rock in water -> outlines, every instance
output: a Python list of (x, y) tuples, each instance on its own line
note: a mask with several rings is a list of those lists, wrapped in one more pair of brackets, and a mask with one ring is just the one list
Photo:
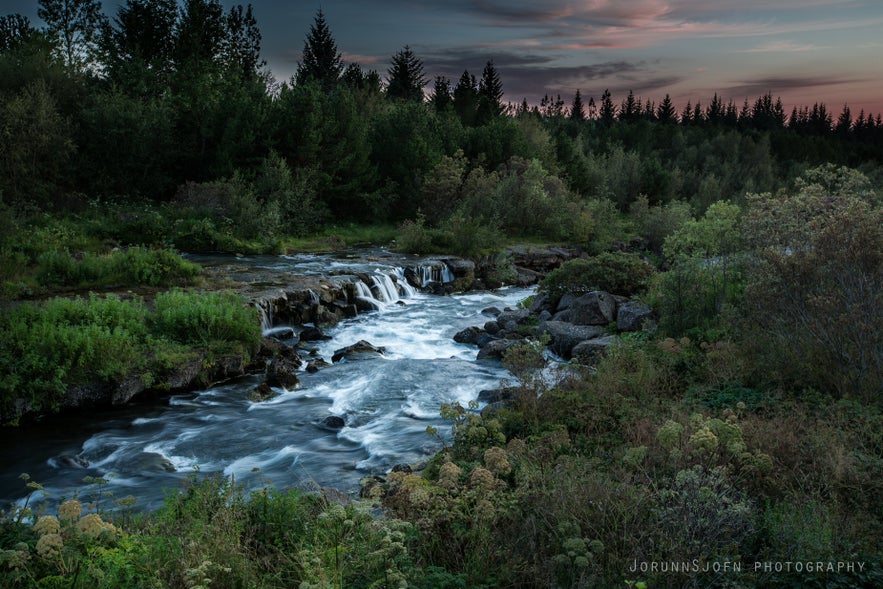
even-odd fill
[(376, 346), (364, 340), (360, 340), (359, 342), (335, 351), (332, 357), (332, 362), (335, 363), (356, 354), (371, 353), (375, 353), (381, 355), (385, 353), (385, 348)]

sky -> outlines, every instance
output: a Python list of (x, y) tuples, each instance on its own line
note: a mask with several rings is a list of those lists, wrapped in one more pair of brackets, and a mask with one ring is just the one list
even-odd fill
[[(492, 59), (502, 81), (506, 102), (537, 104), (544, 94), (559, 95), (569, 104), (578, 88), (585, 102), (609, 89), (617, 105), (629, 92), (657, 103), (668, 93), (679, 110), (689, 101), (708, 105), (714, 93), (739, 105), (768, 92), (782, 100), (786, 108), (824, 102), (835, 117), (847, 103), (854, 117), (862, 110), (877, 114), (883, 111), (883, 0), (338, 0), (251, 1), (263, 38), (263, 56), (277, 81), (287, 81), (296, 71), (306, 35), (320, 7), (346, 63), (355, 62), (386, 76), (392, 55), (407, 44), (423, 62), (428, 80), (443, 74), (455, 83), (465, 69), (479, 78), (486, 62)], [(0, 14), (18, 12), (27, 15), (37, 26), (37, 0), (0, 0)], [(104, 1), (105, 12), (115, 14), (119, 1)], [(223, 1), (228, 8), (236, 2)]]

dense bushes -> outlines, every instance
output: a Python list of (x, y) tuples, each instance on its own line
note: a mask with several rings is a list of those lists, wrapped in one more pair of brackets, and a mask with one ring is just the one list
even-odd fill
[(583, 259), (578, 258), (564, 263), (561, 267), (550, 272), (540, 284), (540, 290), (549, 294), (556, 300), (565, 294), (580, 295), (597, 289), (620, 295), (629, 296), (643, 290), (649, 277), (655, 269), (638, 255), (624, 252), (606, 252), (595, 256)]
[(147, 374), (153, 369), (161, 372), (165, 356), (177, 353), (182, 345), (197, 345), (224, 352), (232, 348), (249, 353), (260, 339), (260, 329), (254, 309), (246, 306), (239, 297), (226, 293), (192, 293), (172, 291), (157, 296), (154, 310), (148, 309), (140, 298), (122, 300), (115, 295), (52, 299), (41, 305), (26, 303), (0, 311), (0, 404), (5, 415), (18, 398), (25, 399), (36, 410), (53, 409), (69, 385), (99, 381), (109, 381), (133, 374)]

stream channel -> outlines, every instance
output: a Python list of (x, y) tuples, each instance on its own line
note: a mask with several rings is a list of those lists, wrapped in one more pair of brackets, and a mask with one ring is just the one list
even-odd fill
[[(514, 307), (533, 290), (510, 287), (494, 291), (438, 296), (400, 287), (397, 302), (389, 292), (380, 292), (388, 277), (402, 272), (393, 265), (320, 256), (282, 256), (239, 260), (237, 264), (260, 266), (302, 274), (336, 272), (368, 273), (378, 279), (369, 292), (378, 310), (362, 313), (324, 331), (333, 339), (305, 345), (330, 362), (335, 350), (362, 340), (386, 348), (385, 354), (350, 358), (310, 374), (300, 369), (300, 384), (292, 390), (277, 389), (277, 396), (258, 404), (247, 399), (249, 391), (262, 380), (260, 375), (245, 377), (204, 390), (152, 402), (137, 402), (118, 409), (57, 416), (0, 433), (0, 462), (3, 466), (0, 499), (3, 506), (22, 499), (25, 492), (20, 472), (43, 485), (50, 505), (77, 494), (86, 501), (103, 492), (102, 509), (110, 508), (114, 499), (133, 496), (138, 509), (156, 509), (168, 492), (180, 488), (182, 479), (194, 473), (220, 473), (254, 489), (269, 484), (278, 489), (329, 487), (355, 493), (363, 476), (385, 473), (396, 464), (422, 462), (440, 448), (440, 441), (426, 434), (427, 426), (434, 426), (443, 437), (449, 436), (450, 425), (439, 418), (440, 404), (453, 401), (466, 405), (483, 389), (495, 388), (511, 377), (498, 361), (476, 361), (477, 347), (454, 342), (452, 336), (463, 328), (490, 320), (481, 311), (489, 307)], [(339, 430), (328, 429), (321, 421), (332, 414), (345, 418), (346, 426)], [(84, 477), (101, 477), (108, 481), (102, 488), (83, 483)]]

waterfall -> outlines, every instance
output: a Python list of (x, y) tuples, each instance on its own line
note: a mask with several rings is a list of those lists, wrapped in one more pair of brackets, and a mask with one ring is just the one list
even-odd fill
[(311, 304), (314, 305), (319, 305), (321, 301), (320, 300), (319, 296), (316, 292), (311, 289), (308, 290)]
[(433, 282), (437, 282), (443, 284), (453, 282), (455, 278), (448, 265), (443, 262), (440, 262), (440, 266), (433, 265), (421, 266), (419, 268), (420, 278), (422, 288)]
[(362, 280), (358, 280), (355, 284), (357, 298), (370, 304), (377, 310), (379, 310), (383, 307), (383, 303), (377, 300), (374, 296), (370, 288)]
[(395, 271), (397, 287), (403, 292), (405, 298), (411, 298), (417, 294), (417, 290), (412, 286), (410, 285), (405, 277), (405, 272), (404, 268), (396, 268)]
[(399, 292), (390, 276), (386, 274), (378, 274), (373, 275), (372, 279), (381, 301), (385, 303), (392, 303), (400, 299)]
[(272, 302), (262, 299), (255, 304), (259, 312), (262, 332), (265, 336), (273, 327), (273, 309)]

